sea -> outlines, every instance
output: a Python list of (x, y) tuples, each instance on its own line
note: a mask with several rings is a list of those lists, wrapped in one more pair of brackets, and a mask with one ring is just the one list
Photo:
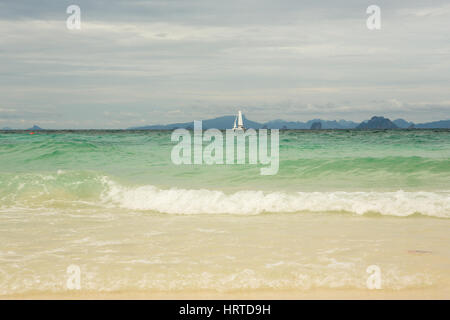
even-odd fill
[(176, 295), (203, 292), (249, 297), (262, 291), (272, 298), (282, 293), (286, 298), (319, 291), (339, 295), (340, 291), (362, 294), (374, 291), (392, 293), (425, 292), (439, 298), (450, 299), (450, 130), (288, 130), (279, 132), (279, 171), (273, 175), (260, 175), (261, 164), (175, 164), (170, 155), (176, 143), (171, 138), (172, 131), (93, 130), (65, 131), (0, 131), (0, 296), (53, 295), (109, 293), (131, 293)]

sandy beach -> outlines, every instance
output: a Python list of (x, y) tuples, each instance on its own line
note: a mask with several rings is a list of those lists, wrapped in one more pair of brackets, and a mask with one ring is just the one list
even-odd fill
[(260, 290), (243, 292), (239, 291), (224, 293), (220, 293), (213, 291), (171, 292), (111, 292), (107, 293), (91, 292), (71, 292), (48, 294), (50, 293), (31, 293), (15, 295), (0, 296), (0, 300), (369, 300), (448, 300), (450, 296), (450, 291), (446, 288), (440, 288), (438, 289), (410, 290), (404, 291), (380, 290), (371, 291), (365, 290), (313, 290), (309, 292), (294, 291)]

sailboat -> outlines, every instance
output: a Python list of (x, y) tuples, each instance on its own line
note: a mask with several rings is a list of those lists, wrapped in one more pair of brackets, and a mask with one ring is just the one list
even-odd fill
[[(245, 130), (243, 123), (243, 120), (242, 113), (239, 109), (238, 115), (235, 119), (233, 129), (233, 131), (238, 132), (244, 132)], [(236, 123), (237, 121), (237, 125), (236, 127)]]

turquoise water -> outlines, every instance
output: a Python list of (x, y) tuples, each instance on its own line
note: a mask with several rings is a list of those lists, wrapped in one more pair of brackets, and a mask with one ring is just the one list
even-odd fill
[(280, 166), (277, 175), (260, 176), (260, 165), (174, 165), (171, 160), (171, 132), (95, 131), (57, 132), (45, 131), (31, 135), (27, 132), (0, 132), (0, 295), (35, 294), (68, 294), (68, 267), (74, 265), (81, 271), (81, 296), (102, 292), (194, 292), (205, 290), (248, 293), (260, 290), (273, 290), (272, 299), (277, 297), (277, 290), (304, 292), (315, 289), (332, 290), (356, 290), (358, 297), (367, 293), (367, 268), (374, 264), (382, 270), (382, 288), (394, 293), (427, 290), (434, 297), (449, 299), (450, 232), (450, 131), (350, 131), (280, 131)]
[[(277, 175), (263, 176), (258, 172), (262, 165), (176, 165), (172, 163), (170, 153), (175, 144), (170, 138), (171, 132), (157, 131), (110, 131), (40, 132), (31, 136), (28, 132), (0, 133), (0, 198), (3, 207), (41, 207), (66, 206), (110, 205), (133, 209), (172, 213), (232, 213), (255, 214), (265, 212), (338, 211), (362, 214), (371, 212), (402, 216), (416, 213), (449, 218), (450, 162), (450, 132), (446, 130), (399, 131), (286, 131), (280, 133), (280, 165)], [(188, 203), (193, 195), (198, 201), (197, 206)]]

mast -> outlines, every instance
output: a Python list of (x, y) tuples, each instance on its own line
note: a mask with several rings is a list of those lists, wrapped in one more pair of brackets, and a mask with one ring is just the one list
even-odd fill
[[(243, 118), (242, 113), (243, 112), (239, 111), (237, 116), (236, 117), (234, 121), (234, 125), (233, 130), (235, 132), (244, 132), (245, 130), (243, 123)], [(237, 125), (236, 127), (236, 123), (237, 121)]]
[(238, 118), (238, 127), (241, 127), (239, 128), (243, 127), (243, 124), (242, 113), (239, 109)]

